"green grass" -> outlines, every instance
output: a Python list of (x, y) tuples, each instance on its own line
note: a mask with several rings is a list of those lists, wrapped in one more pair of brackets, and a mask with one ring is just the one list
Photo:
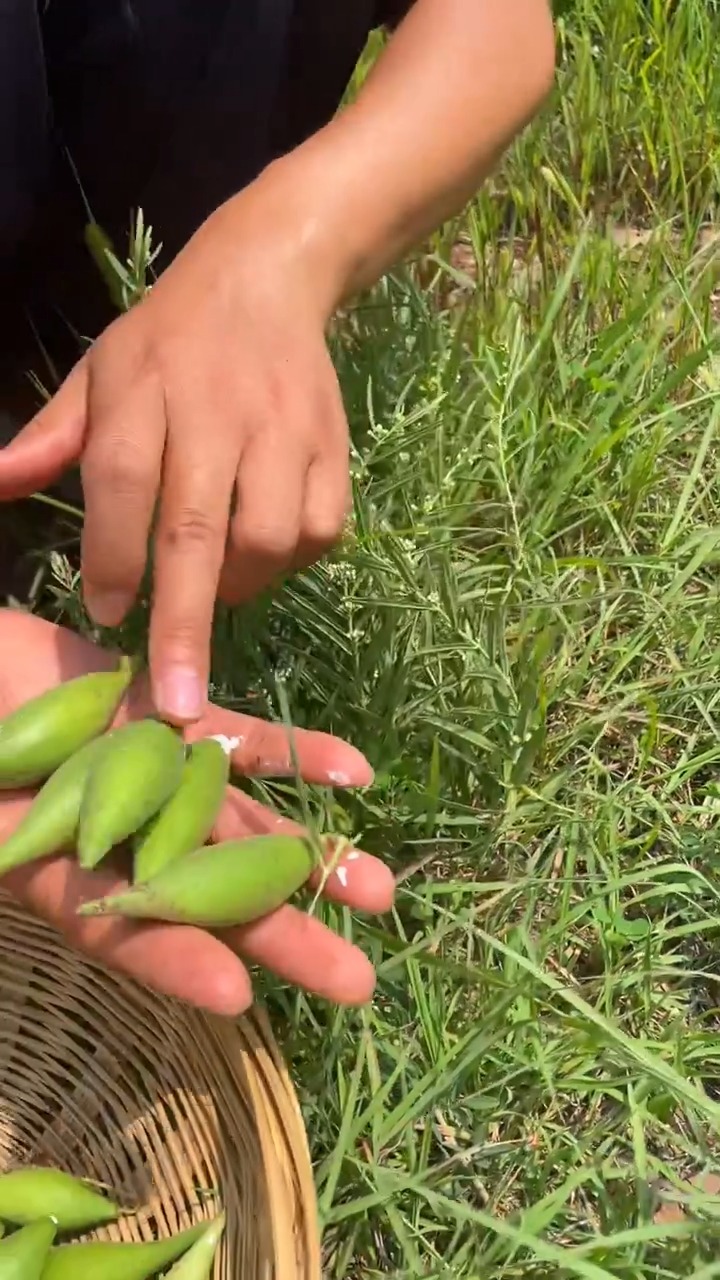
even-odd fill
[[(373, 1008), (347, 1013), (265, 983), (265, 994), (291, 1061), (312, 1145), (324, 1233), (327, 1278), (506, 1280), (523, 1277), (720, 1278), (720, 1200), (701, 1179), (720, 1164), (720, 858), (716, 833), (720, 804), (720, 367), (713, 297), (720, 257), (697, 233), (712, 213), (720, 176), (719, 23), (712, 3), (678, 0), (671, 18), (664, 3), (582, 0), (560, 19), (558, 94), (542, 120), (523, 137), (460, 228), (466, 248), (449, 263), (453, 233), (360, 302), (335, 336), (336, 353), (354, 436), (355, 534), (335, 556), (291, 584), (267, 609), (222, 617), (216, 632), (214, 681), (224, 697), (277, 713), (276, 680), (283, 679), (295, 721), (341, 733), (365, 750), (378, 771), (373, 790), (348, 800), (316, 791), (309, 799), (323, 823), (356, 834), (402, 872), (396, 913), (379, 923), (326, 911), (377, 960), (380, 984)], [(649, 241), (625, 248), (616, 224), (654, 232)]]

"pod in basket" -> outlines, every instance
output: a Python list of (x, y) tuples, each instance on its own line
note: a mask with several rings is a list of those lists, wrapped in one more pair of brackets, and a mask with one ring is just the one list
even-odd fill
[(22, 1228), (0, 1242), (0, 1280), (41, 1280), (49, 1253), (56, 1234), (56, 1224), (48, 1219), (35, 1222)]
[(204, 1233), (207, 1224), (203, 1223), (166, 1239), (144, 1243), (119, 1243), (99, 1241), (58, 1246), (50, 1251), (41, 1280), (148, 1280), (180, 1258)]
[(61, 1231), (82, 1231), (94, 1226), (112, 1221), (118, 1217), (118, 1206), (86, 1183), (60, 1170), (40, 1167), (25, 1167), (0, 1175), (0, 1219), (19, 1225), (27, 1224), (51, 1217)]
[(225, 1214), (221, 1214), (212, 1221), (203, 1234), (188, 1251), (166, 1274), (164, 1280), (209, 1280), (214, 1260), (225, 1225)]

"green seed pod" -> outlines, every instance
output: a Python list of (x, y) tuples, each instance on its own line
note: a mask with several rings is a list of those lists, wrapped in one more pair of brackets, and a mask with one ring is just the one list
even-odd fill
[(112, 848), (133, 834), (154, 815), (176, 790), (181, 781), (185, 756), (182, 735), (159, 720), (146, 719), (128, 724), (115, 731), (112, 740), (96, 760), (88, 778), (81, 805), (77, 846), (80, 865), (85, 868), (94, 868)]
[(172, 863), (145, 884), (136, 885), (123, 892), (78, 907), (81, 915), (116, 915), (134, 918), (146, 918), (216, 928), (250, 922), (267, 914), (281, 905), (306, 882), (314, 866), (312, 847), (305, 838), (293, 835), (264, 835), (220, 843), (197, 850)]
[(82, 797), (92, 764), (97, 755), (112, 738), (112, 732), (86, 744), (55, 771), (40, 790), (27, 813), (17, 828), (0, 847), (0, 876), (12, 869), (57, 852), (73, 844), (77, 833)]
[(41, 1280), (47, 1259), (56, 1234), (56, 1224), (48, 1218), (26, 1226), (0, 1242), (0, 1280)]
[(0, 722), (0, 790), (31, 786), (43, 781), (88, 742), (103, 733), (112, 721), (133, 675), (133, 667), (129, 659), (122, 659), (118, 671), (102, 673), (93, 673), (63, 683), (25, 704)]
[(213, 1263), (225, 1225), (225, 1214), (223, 1213), (212, 1221), (203, 1234), (191, 1247), (187, 1253), (166, 1273), (165, 1280), (209, 1280)]
[(222, 805), (230, 774), (230, 754), (239, 740), (212, 736), (194, 743), (186, 760), (180, 785), (167, 803), (136, 838), (134, 845), (134, 879), (136, 883), (146, 882), (166, 866), (203, 845), (209, 836)]
[(146, 1243), (118, 1243), (99, 1241), (62, 1245), (51, 1250), (41, 1280), (146, 1280), (174, 1262), (203, 1235), (206, 1224), (202, 1223), (172, 1237)]
[(118, 1206), (106, 1198), (88, 1184), (64, 1172), (50, 1168), (26, 1167), (0, 1175), (0, 1218), (18, 1225), (23, 1225), (51, 1217), (60, 1230), (80, 1231), (115, 1220), (119, 1213)]

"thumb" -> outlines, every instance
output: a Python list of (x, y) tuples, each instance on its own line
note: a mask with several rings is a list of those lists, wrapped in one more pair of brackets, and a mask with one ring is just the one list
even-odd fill
[(0, 501), (22, 498), (47, 487), (80, 457), (85, 436), (87, 415), (88, 369), (85, 361), (81, 361), (73, 370), (54, 396), (18, 434), (6, 448), (0, 450)]

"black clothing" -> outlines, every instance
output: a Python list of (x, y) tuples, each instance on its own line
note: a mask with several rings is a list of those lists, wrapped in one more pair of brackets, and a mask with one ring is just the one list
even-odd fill
[(87, 213), (75, 173), (94, 217), (124, 254), (132, 212), (141, 207), (164, 251), (159, 266), (176, 253), (210, 211), (251, 181), (272, 159), (294, 148), (333, 117), (370, 30), (398, 18), (410, 0), (0, 0), (0, 406), (17, 333), (17, 304), (30, 313), (43, 341), (54, 350), (61, 366), (78, 356), (77, 337), (66, 324), (91, 337), (112, 315), (102, 281), (81, 240)]

